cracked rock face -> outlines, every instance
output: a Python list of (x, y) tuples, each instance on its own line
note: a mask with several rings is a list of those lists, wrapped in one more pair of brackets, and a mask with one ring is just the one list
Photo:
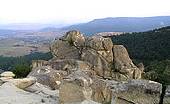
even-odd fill
[(40, 66), (42, 67), (38, 67), (34, 69), (31, 69), (33, 70), (29, 73), (28, 77), (35, 77), (37, 82), (47, 86), (51, 87), (51, 89), (58, 89), (60, 85), (61, 81), (63, 77), (64, 76), (68, 74), (64, 71), (53, 70), (50, 66)]
[(159, 83), (153, 81), (143, 80), (130, 80), (130, 81), (123, 83), (116, 83), (118, 84), (113, 83), (111, 88), (112, 92), (113, 92), (112, 99), (113, 104), (158, 104), (159, 102), (160, 97), (161, 93), (162, 85)]

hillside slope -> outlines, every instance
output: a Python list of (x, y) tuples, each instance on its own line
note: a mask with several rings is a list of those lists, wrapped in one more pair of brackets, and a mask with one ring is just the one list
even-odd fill
[(73, 25), (68, 27), (62, 28), (65, 30), (70, 30), (74, 29), (79, 30), (84, 33), (89, 35), (92, 34), (100, 32), (140, 32), (150, 30), (152, 29), (161, 27), (170, 25), (170, 16), (159, 16), (155, 17), (124, 17), (110, 18), (96, 19), (87, 23), (80, 24), (76, 25)]
[(145, 32), (132, 33), (122, 34), (124, 35), (113, 36), (111, 37), (114, 44), (123, 44), (126, 48), (127, 46), (128, 51), (133, 59), (148, 60), (163, 60), (170, 59), (170, 26), (166, 27), (161, 28)]

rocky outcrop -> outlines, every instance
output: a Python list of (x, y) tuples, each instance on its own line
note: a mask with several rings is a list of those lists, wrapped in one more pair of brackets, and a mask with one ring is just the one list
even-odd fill
[(140, 79), (141, 77), (141, 73), (142, 75), (143, 70), (138, 68), (139, 67), (135, 66), (130, 58), (126, 49), (123, 45), (115, 45), (113, 46), (114, 62), (114, 67), (117, 72), (119, 72), (125, 76), (129, 79)]
[(49, 61), (41, 60), (32, 60), (32, 68), (41, 67), (42, 66), (46, 66), (46, 63)]
[(111, 38), (96, 37), (98, 36), (90, 37), (85, 37), (78, 31), (73, 30), (68, 32), (62, 37), (54, 41), (51, 46), (50, 49), (54, 57), (48, 61), (34, 61), (34, 66), (31, 72), (27, 77), (35, 77), (37, 82), (46, 85), (52, 89), (59, 89), (59, 104), (81, 104), (85, 103), (90, 104), (96, 103), (105, 104), (109, 103), (116, 104), (156, 104), (159, 102), (159, 98), (161, 91), (161, 84), (145, 80), (136, 80), (141, 79), (144, 68), (143, 64), (135, 65), (130, 58), (126, 49), (123, 45), (113, 45)]
[[(91, 66), (91, 70), (94, 70), (98, 76), (109, 79), (119, 80), (136, 79), (140, 79), (141, 77), (141, 73), (144, 72), (134, 65), (132, 61), (129, 57), (128, 53), (125, 47), (121, 45), (115, 45), (113, 44), (111, 39), (110, 38), (96, 37), (97, 36), (91, 37), (85, 37), (78, 31), (73, 30), (68, 32), (62, 37), (58, 39), (52, 44), (50, 49), (53, 54), (55, 58), (52, 62), (56, 60), (66, 60), (72, 59), (76, 62), (77, 60), (82, 61), (89, 63), (92, 67)], [(59, 65), (53, 64), (50, 65), (53, 66), (57, 66)]]
[(75, 72), (68, 76), (63, 80), (59, 90), (59, 100), (61, 104), (71, 103), (82, 102), (85, 100), (92, 100), (101, 104), (105, 104), (109, 103), (114, 104), (158, 104), (159, 102), (159, 97), (160, 99), (162, 85), (156, 82), (145, 80), (136, 80), (122, 81), (120, 82), (112, 80), (105, 80), (97, 77), (93, 75), (88, 71), (82, 71), (80, 70)]

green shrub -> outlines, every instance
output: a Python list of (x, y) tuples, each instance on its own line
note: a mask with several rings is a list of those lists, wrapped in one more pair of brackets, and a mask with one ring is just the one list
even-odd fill
[(16, 78), (23, 78), (27, 76), (31, 70), (31, 67), (28, 65), (23, 65), (17, 64), (19, 65), (16, 65), (12, 71), (16, 76)]

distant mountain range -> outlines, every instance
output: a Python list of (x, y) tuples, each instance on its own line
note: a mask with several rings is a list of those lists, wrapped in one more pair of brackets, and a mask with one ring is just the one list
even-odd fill
[(79, 30), (84, 33), (87, 34), (93, 34), (101, 32), (141, 32), (158, 28), (166, 26), (170, 26), (170, 16), (157, 16), (155, 17), (124, 17), (110, 18), (96, 19), (87, 23), (78, 24), (76, 25), (72, 25), (67, 27), (61, 28), (64, 30), (70, 30), (74, 29)]
[(151, 30), (157, 28), (168, 26), (170, 26), (170, 16), (156, 16), (154, 17), (121, 17), (111, 18), (95, 19), (89, 22), (85, 23), (75, 24), (71, 25), (67, 24), (59, 24), (55, 23), (51, 24), (32, 24), (26, 23), (16, 24), (0, 25), (0, 34), (8, 32), (15, 32), (10, 30), (34, 31), (47, 32), (52, 32), (50, 31), (56, 32), (74, 30), (78, 30), (88, 35), (91, 35), (102, 32), (141, 32)]

